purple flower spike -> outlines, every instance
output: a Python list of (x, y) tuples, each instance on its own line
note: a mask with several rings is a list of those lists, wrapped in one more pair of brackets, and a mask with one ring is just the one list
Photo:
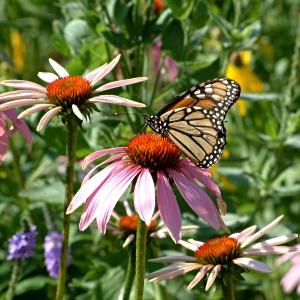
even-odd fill
[[(49, 234), (45, 237), (44, 246), (44, 250), (45, 264), (48, 272), (51, 277), (56, 278), (58, 277), (59, 271), (60, 258), (62, 245), (62, 238), (61, 233), (60, 233), (56, 231), (53, 231), (48, 233)], [(68, 266), (70, 263), (70, 252), (68, 255)]]
[(21, 259), (23, 260), (27, 258), (32, 257), (34, 254), (33, 250), (36, 244), (36, 236), (37, 234), (36, 227), (32, 225), (29, 231), (21, 232), (20, 232), (16, 234), (9, 240), (9, 244), (7, 260), (17, 259)]

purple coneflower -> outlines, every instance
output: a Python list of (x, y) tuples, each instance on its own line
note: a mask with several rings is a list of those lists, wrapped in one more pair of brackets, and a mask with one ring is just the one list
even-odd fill
[[(100, 150), (89, 155), (84, 159), (83, 168), (104, 155), (112, 153), (116, 154), (91, 170), (85, 178), (81, 187), (67, 209), (67, 213), (71, 213), (85, 202), (85, 207), (79, 225), (80, 230), (85, 230), (96, 218), (99, 231), (105, 233), (107, 224), (117, 202), (130, 185), (134, 182), (134, 207), (140, 218), (149, 226), (151, 222), (155, 208), (155, 198), (163, 221), (175, 241), (180, 240), (181, 222), (181, 216), (178, 204), (172, 189), (172, 182), (174, 181), (178, 189), (188, 204), (196, 213), (200, 217), (213, 227), (217, 229), (225, 227), (216, 206), (204, 190), (198, 185), (199, 181), (221, 199), (220, 191), (215, 183), (211, 180), (209, 171), (196, 167), (189, 159), (180, 157), (181, 152), (177, 146), (168, 139), (159, 135), (151, 134), (142, 134), (133, 138), (126, 147), (122, 147)], [(110, 163), (108, 166), (92, 177), (93, 173), (104, 163)]]
[[(108, 230), (110, 230), (113, 234), (117, 235), (122, 236), (125, 240), (122, 247), (126, 247), (129, 245), (135, 240), (137, 231), (138, 221), (138, 214), (134, 213), (131, 209), (128, 202), (124, 200), (124, 207), (127, 215), (121, 216), (115, 212), (112, 213), (112, 217), (116, 220), (114, 221), (110, 221), (107, 225)], [(157, 238), (162, 239), (167, 237), (169, 233), (168, 229), (160, 219), (159, 221), (160, 214), (158, 210), (153, 216), (149, 225), (148, 226), (148, 235), (152, 238)], [(200, 227), (196, 225), (186, 225), (181, 227), (181, 232), (189, 232), (194, 231)]]
[(22, 232), (19, 232), (12, 236), (9, 242), (8, 254), (7, 259), (10, 260), (15, 259), (19, 259), (23, 260), (27, 258), (32, 257), (34, 254), (33, 250), (36, 245), (36, 237), (37, 233), (36, 228), (33, 224), (30, 229), (30, 230)]
[[(56, 278), (58, 277), (59, 271), (60, 258), (62, 245), (62, 238), (61, 233), (60, 233), (56, 231), (51, 231), (53, 232), (49, 232), (45, 238), (44, 245), (44, 252), (45, 264), (48, 272), (51, 277)], [(68, 263), (69, 265), (71, 259), (70, 252), (68, 254)]]
[(300, 294), (300, 244), (299, 244), (295, 246), (296, 250), (297, 251), (285, 254), (278, 259), (278, 263), (282, 263), (287, 261), (291, 262), (292, 266), (282, 279), (281, 284), (285, 293), (291, 293), (296, 287), (296, 291), (299, 296)]
[(235, 233), (227, 237), (219, 237), (211, 239), (205, 242), (190, 240), (190, 242), (183, 241), (179, 242), (185, 247), (194, 252), (194, 256), (168, 256), (149, 260), (153, 262), (174, 262), (174, 264), (152, 273), (148, 276), (151, 282), (157, 282), (164, 280), (171, 279), (193, 270), (200, 269), (192, 281), (188, 286), (189, 290), (198, 284), (205, 276), (210, 271), (205, 288), (206, 292), (211, 287), (222, 268), (226, 268), (229, 266), (236, 265), (246, 269), (257, 271), (263, 273), (269, 273), (273, 270), (264, 263), (252, 258), (256, 256), (279, 255), (293, 251), (294, 247), (282, 246), (281, 245), (297, 238), (298, 234), (292, 234), (284, 235), (253, 244), (257, 240), (266, 234), (276, 226), (284, 216), (280, 216), (272, 222), (255, 233), (256, 226), (252, 226), (239, 233)]
[[(18, 120), (17, 117), (17, 113), (15, 110), (11, 109), (3, 112), (0, 112), (0, 164), (4, 161), (7, 152), (8, 146), (8, 142), (9, 136), (13, 134), (17, 131), (19, 131), (24, 137), (28, 143), (29, 147), (30, 148), (31, 148), (32, 140), (32, 136), (30, 130), (26, 124), (23, 120)], [(8, 122), (9, 122), (13, 123), (10, 129), (8, 129)]]
[(109, 63), (101, 66), (82, 77), (70, 75), (63, 67), (53, 60), (49, 58), (49, 62), (56, 73), (44, 72), (39, 72), (38, 77), (47, 83), (46, 87), (30, 81), (22, 80), (7, 80), (0, 82), (4, 85), (18, 89), (19, 90), (0, 94), (0, 101), (7, 101), (0, 106), (0, 111), (18, 107), (33, 106), (21, 113), (17, 118), (22, 118), (43, 110), (48, 110), (41, 119), (37, 127), (38, 131), (42, 129), (56, 114), (64, 114), (72, 111), (76, 116), (80, 120), (89, 115), (92, 105), (98, 103), (107, 103), (127, 106), (130, 107), (145, 107), (145, 105), (116, 95), (108, 95), (98, 94), (104, 91), (144, 81), (148, 77), (140, 77), (110, 82), (98, 87), (95, 86), (107, 75), (112, 71), (120, 59), (120, 54)]

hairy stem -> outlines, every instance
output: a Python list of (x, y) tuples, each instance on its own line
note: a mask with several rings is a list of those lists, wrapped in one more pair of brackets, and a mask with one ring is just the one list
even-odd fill
[(69, 231), (70, 227), (70, 216), (65, 213), (67, 208), (72, 200), (73, 194), (74, 169), (75, 159), (75, 153), (77, 141), (77, 128), (76, 117), (73, 115), (69, 115), (67, 118), (67, 141), (66, 145), (67, 151), (67, 163), (66, 174), (65, 193), (65, 197), (63, 221), (62, 242), (62, 247), (60, 261), (59, 275), (57, 288), (56, 295), (56, 300), (62, 300), (63, 298), (65, 286), (65, 281), (67, 264), (68, 252)]

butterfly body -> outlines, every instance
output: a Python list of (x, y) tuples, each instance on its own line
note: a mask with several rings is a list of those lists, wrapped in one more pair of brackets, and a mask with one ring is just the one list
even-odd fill
[(145, 120), (152, 130), (157, 133), (166, 136), (174, 142), (183, 152), (187, 156), (199, 166), (205, 168), (209, 167), (219, 160), (226, 142), (226, 130), (223, 122), (227, 112), (232, 105), (236, 102), (240, 95), (240, 86), (234, 81), (227, 78), (217, 78), (194, 86), (176, 97), (160, 111), (156, 115), (146, 116)]

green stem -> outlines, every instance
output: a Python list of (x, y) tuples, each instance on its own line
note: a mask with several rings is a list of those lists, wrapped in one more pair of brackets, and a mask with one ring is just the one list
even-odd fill
[(135, 275), (135, 247), (131, 246), (129, 250), (129, 256), (127, 270), (125, 282), (124, 292), (122, 300), (128, 300), (130, 299), (130, 295), (132, 288)]
[(235, 300), (235, 291), (233, 281), (233, 274), (230, 269), (229, 272), (224, 275), (224, 281), (221, 286), (222, 287), (223, 299), (226, 300)]
[(56, 294), (56, 300), (62, 300), (64, 295), (65, 281), (67, 264), (68, 252), (69, 231), (70, 227), (70, 214), (66, 215), (66, 210), (70, 203), (72, 199), (73, 195), (74, 167), (75, 161), (75, 153), (77, 141), (77, 131), (78, 127), (76, 121), (76, 117), (73, 115), (68, 115), (67, 118), (67, 125), (66, 123), (67, 131), (67, 139), (66, 143), (67, 161), (66, 176), (65, 191), (65, 195), (64, 212), (63, 219), (62, 242), (62, 247), (60, 261), (60, 265), (58, 282)]
[(138, 220), (138, 224), (136, 242), (136, 271), (135, 292), (135, 300), (143, 300), (144, 285), (145, 267), (146, 254), (147, 238), (147, 227), (145, 223), (139, 218)]
[(9, 143), (13, 158), (13, 167), (18, 183), (20, 190), (23, 190), (25, 186), (25, 181), (20, 164), (20, 158), (18, 152), (14, 143), (13, 139), (10, 139)]
[(21, 260), (16, 258), (14, 266), (12, 271), (11, 278), (9, 285), (8, 290), (6, 294), (6, 300), (11, 300), (13, 299), (16, 286), (17, 280), (18, 280), (18, 276), (20, 271), (21, 264)]

